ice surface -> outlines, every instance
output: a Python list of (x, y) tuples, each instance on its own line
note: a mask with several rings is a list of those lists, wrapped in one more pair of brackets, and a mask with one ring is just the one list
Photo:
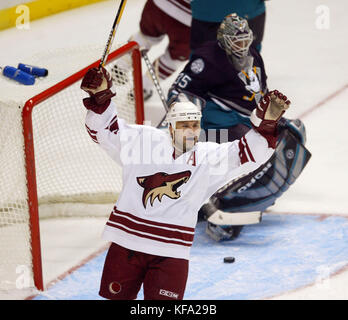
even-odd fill
[[(346, 190), (348, 154), (346, 123), (348, 116), (347, 100), (348, 96), (348, 65), (346, 59), (347, 50), (345, 13), (348, 8), (347, 1), (333, 0), (327, 6), (330, 22), (328, 29), (320, 29), (322, 1), (316, 0), (298, 1), (267, 1), (267, 20), (262, 52), (267, 70), (269, 88), (283, 91), (293, 103), (287, 117), (301, 117), (306, 126), (308, 147), (313, 157), (297, 182), (277, 201), (260, 225), (246, 227), (237, 241), (219, 244), (212, 241), (204, 234), (204, 224), (198, 224), (185, 299), (348, 299), (348, 224), (348, 199)], [(80, 46), (103, 46), (107, 39), (116, 10), (114, 1), (106, 1), (55, 15), (32, 22), (29, 30), (10, 29), (0, 32), (1, 46), (4, 50), (0, 50), (0, 65), (15, 65), (19, 62), (29, 63), (32, 57), (49, 50), (73, 49)], [(86, 257), (106, 244), (99, 240), (104, 221), (91, 221), (91, 227), (85, 224), (66, 222), (75, 232), (64, 233), (64, 243), (55, 248), (56, 238), (51, 236), (50, 221), (42, 222), (42, 240), (50, 251), (50, 258), (43, 252), (46, 284), (78, 264), (71, 256), (80, 257), (81, 253)], [(38, 298), (57, 299), (98, 299), (97, 293), (104, 254), (103, 253), (63, 280), (52, 286)], [(127, 5), (116, 35), (116, 42), (124, 42), (137, 28), (144, 0), (130, 0)], [(164, 115), (159, 97), (153, 96), (146, 105), (146, 117), (156, 122)], [(89, 247), (82, 251), (77, 243), (76, 234), (85, 242), (91, 228), (101, 228), (89, 236)], [(160, 55), (167, 40), (150, 52), (150, 58)], [(221, 260), (227, 255), (236, 257), (236, 263), (224, 265)], [(0, 98), (6, 97), (8, 91), (0, 85)], [(162, 84), (165, 91), (171, 83), (172, 78)], [(62, 256), (62, 246), (67, 249)], [(76, 281), (85, 286), (76, 286)], [(59, 265), (55, 260), (56, 253)]]

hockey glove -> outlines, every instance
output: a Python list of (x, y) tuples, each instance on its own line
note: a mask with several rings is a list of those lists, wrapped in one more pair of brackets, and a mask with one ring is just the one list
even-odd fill
[(250, 120), (252, 124), (254, 129), (267, 139), (269, 147), (274, 148), (276, 147), (277, 139), (277, 125), (279, 120), (282, 116), (284, 114), (285, 110), (289, 108), (290, 102), (285, 95), (276, 90), (268, 92), (259, 103), (258, 107), (254, 109), (251, 115)]
[(83, 99), (83, 103), (87, 109), (92, 109), (96, 112), (99, 113), (103, 112), (105, 108), (109, 105), (112, 97), (117, 94), (111, 91), (112, 84), (112, 80), (107, 70), (103, 67), (100, 69), (96, 68), (92, 68), (88, 70), (83, 79), (81, 85), (81, 89), (87, 92), (90, 97)]

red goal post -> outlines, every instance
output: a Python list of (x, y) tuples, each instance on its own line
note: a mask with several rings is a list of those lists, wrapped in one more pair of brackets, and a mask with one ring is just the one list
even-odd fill
[[(67, 78), (53, 86), (33, 97), (26, 102), (22, 111), (22, 117), (24, 141), (25, 160), (27, 189), (31, 243), (31, 249), (34, 285), (39, 290), (44, 290), (44, 285), (42, 273), (41, 249), (40, 240), (39, 215), (38, 209), (39, 207), (38, 201), (36, 171), (34, 144), (34, 136), (32, 120), (32, 113), (36, 106), (58, 93), (82, 79), (88, 69), (99, 66), (99, 60), (98, 60)], [(144, 120), (144, 111), (142, 81), (141, 56), (137, 42), (130, 42), (110, 53), (105, 65), (127, 54), (131, 54), (133, 70), (134, 101), (135, 105), (135, 114), (136, 123), (143, 124)]]

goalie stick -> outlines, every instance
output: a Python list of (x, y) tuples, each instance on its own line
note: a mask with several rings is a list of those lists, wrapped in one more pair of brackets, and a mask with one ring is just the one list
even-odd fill
[[(169, 112), (169, 108), (168, 104), (171, 105), (173, 101), (173, 100), (169, 99), (168, 102), (166, 101), (155, 70), (152, 63), (150, 61), (147, 54), (147, 49), (140, 50), (146, 64), (148, 70), (151, 76), (152, 81), (161, 100), (163, 106), (167, 114), (168, 110)], [(196, 105), (202, 110), (204, 108), (205, 102), (203, 99), (189, 92), (182, 90), (181, 92), (177, 92), (179, 98), (181, 93), (183, 94), (185, 98), (183, 99), (190, 101)], [(167, 128), (168, 125), (166, 119), (166, 114), (162, 119), (157, 126), (157, 128), (162, 129)], [(180, 101), (184, 101), (182, 100), (177, 100)]]
[(254, 224), (260, 223), (262, 219), (262, 212), (258, 211), (246, 212), (226, 212), (218, 209), (215, 203), (217, 199), (213, 197), (205, 204), (202, 207), (199, 214), (204, 220), (215, 225), (228, 226), (234, 226)]
[[(144, 49), (140, 51), (142, 52), (141, 53), (146, 65), (150, 75), (153, 83), (160, 98), (163, 106), (166, 112), (167, 113), (169, 109), (161, 87), (159, 83), (158, 79), (153, 66), (148, 57), (147, 52), (149, 50)], [(165, 122), (166, 115), (165, 115), (157, 126), (157, 128), (165, 128), (167, 125), (166, 120)]]
[(256, 224), (261, 222), (262, 217), (262, 213), (260, 212), (252, 212), (232, 213), (226, 212), (219, 210), (218, 210), (212, 214), (207, 220), (207, 221), (216, 225), (230, 225), (228, 226), (243, 225)]
[(99, 68), (104, 67), (106, 61), (110, 51), (116, 31), (118, 26), (126, 4), (126, 0), (121, 0), (121, 2), (119, 6), (117, 14), (114, 20), (112, 28), (109, 35), (103, 55), (100, 61)]

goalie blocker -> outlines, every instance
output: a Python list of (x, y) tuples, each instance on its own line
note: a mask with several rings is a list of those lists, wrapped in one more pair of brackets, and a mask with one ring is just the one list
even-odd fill
[(230, 240), (236, 238), (244, 225), (259, 223), (262, 217), (262, 212), (274, 204), (277, 199), (292, 185), (302, 172), (311, 157), (311, 153), (305, 148), (306, 137), (305, 128), (301, 120), (289, 120), (282, 118), (279, 122), (278, 126), (279, 136), (276, 149), (274, 155), (267, 162), (254, 172), (235, 181), (232, 181), (219, 190), (210, 198), (209, 202), (202, 207), (199, 213), (199, 219), (207, 220), (207, 224), (206, 231), (212, 238), (218, 241), (223, 240)]

